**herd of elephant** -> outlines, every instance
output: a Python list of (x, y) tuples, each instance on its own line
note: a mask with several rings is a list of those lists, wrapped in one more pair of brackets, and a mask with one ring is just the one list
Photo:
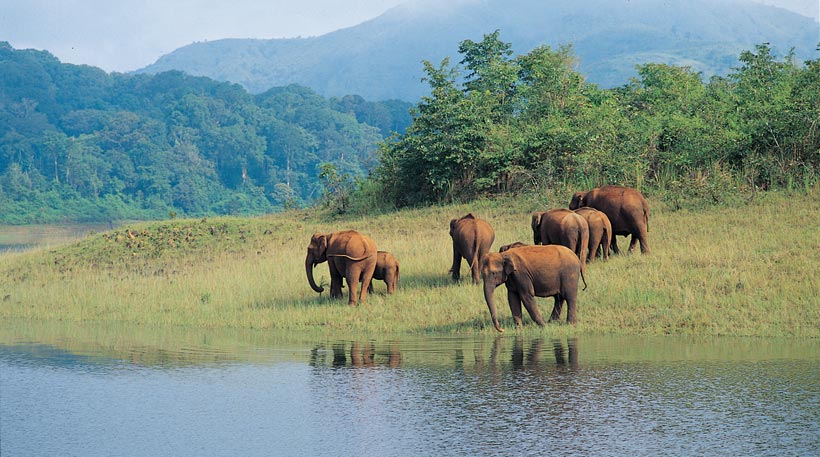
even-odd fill
[[(650, 253), (647, 236), (649, 219), (649, 204), (640, 192), (628, 187), (609, 185), (573, 194), (568, 208), (558, 208), (532, 214), (533, 245), (516, 242), (501, 246), (498, 253), (489, 252), (496, 236), (490, 224), (471, 213), (450, 222), (450, 233), (453, 243), (452, 279), (459, 280), (462, 258), (469, 264), (473, 280), (477, 285), (483, 278), (485, 298), (495, 330), (503, 332), (498, 320), (493, 293), (502, 282), (506, 285), (510, 309), (516, 326), (522, 326), (522, 303), (537, 325), (546, 325), (536, 305), (535, 297), (554, 297), (555, 302), (549, 321), (558, 321), (565, 302), (567, 306), (567, 323), (575, 323), (579, 280), (583, 280), (587, 262), (593, 262), (599, 249), (604, 259), (608, 259), (610, 249), (616, 254), (620, 253), (615, 236), (631, 236), (630, 252), (639, 244), (642, 254)], [(349, 288), (349, 305), (358, 305), (372, 289), (372, 280), (384, 280), (389, 294), (395, 291), (399, 277), (399, 263), (391, 253), (377, 250), (372, 239), (356, 231), (349, 230), (322, 234), (314, 234), (308, 247), (305, 265), (309, 284), (314, 291), (321, 293), (325, 290), (313, 278), (313, 266), (328, 261), (331, 280), (330, 298), (341, 298), (344, 278)]]

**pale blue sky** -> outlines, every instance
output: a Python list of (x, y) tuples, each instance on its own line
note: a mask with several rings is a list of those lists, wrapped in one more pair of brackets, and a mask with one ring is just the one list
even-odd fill
[(381, 14), (404, 0), (107, 0), (0, 0), (0, 41), (7, 41), (17, 49), (35, 48), (48, 50), (63, 62), (98, 66), (107, 71), (131, 71), (152, 63), (160, 56), (192, 42), (225, 38), (275, 38), (319, 35), (358, 24)]

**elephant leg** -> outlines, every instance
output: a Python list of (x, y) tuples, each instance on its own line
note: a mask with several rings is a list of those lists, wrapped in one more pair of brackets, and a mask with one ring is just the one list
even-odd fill
[(566, 297), (567, 309), (567, 324), (576, 324), (576, 303), (577, 297), (573, 295), (569, 295)]
[(477, 259), (479, 259), (477, 255), (476, 258), (475, 262), (471, 265), (471, 269), (472, 277), (474, 284), (480, 284), (481, 280), (480, 263)]
[[(342, 296), (343, 279), (341, 271), (339, 269), (335, 259), (332, 259), (328, 261), (330, 271), (331, 281), (330, 298), (341, 298)], [(350, 287), (350, 284), (347, 285)]]
[(632, 233), (629, 247), (628, 252), (633, 253), (638, 243), (638, 236), (636, 233)]
[(613, 234), (611, 240), (611, 248), (614, 254), (618, 255), (620, 252), (619, 248), (617, 244), (617, 236)]
[(453, 281), (458, 281), (460, 278), (460, 266), (462, 257), (454, 245), (453, 254), (453, 261), (451, 269), (452, 277)]
[[(346, 275), (349, 288), (349, 298), (348, 305), (352, 306), (356, 306), (358, 301), (358, 287), (361, 280), (361, 272), (356, 266), (349, 266)], [(362, 280), (362, 293), (365, 294), (367, 287)]]
[(522, 315), (521, 300), (519, 295), (517, 291), (511, 290), (508, 286), (508, 300), (510, 309), (515, 323), (517, 327), (522, 327)]
[[(640, 242), (640, 246), (642, 254), (649, 254), (650, 250), (648, 242), (648, 236), (647, 232), (646, 227), (642, 226), (638, 230), (638, 241)], [(633, 235), (634, 240), (635, 235)]]
[(601, 241), (598, 240), (590, 242), (588, 256), (588, 263), (590, 263), (594, 262), (598, 249), (600, 242)]
[(392, 272), (385, 276), (385, 281), (387, 288), (387, 289), (388, 294), (392, 294), (396, 291), (397, 283), (396, 274)]
[(535, 322), (540, 326), (544, 326), (545, 323), (537, 307), (537, 303), (533, 294), (523, 294), (521, 298), (531, 318)]
[(562, 311), (564, 298), (559, 294), (554, 296), (554, 305), (549, 321), (551, 322), (560, 320), (560, 315)]
[[(376, 265), (376, 261), (374, 257), (371, 262), (357, 262), (354, 269), (356, 273), (362, 275), (362, 284), (367, 284), (371, 286)], [(358, 302), (362, 303), (365, 301), (368, 291), (368, 287), (362, 287), (361, 295)], [(355, 300), (355, 294), (353, 297)]]
[(367, 288), (368, 293), (373, 293), (374, 290), (373, 281), (371, 281)]

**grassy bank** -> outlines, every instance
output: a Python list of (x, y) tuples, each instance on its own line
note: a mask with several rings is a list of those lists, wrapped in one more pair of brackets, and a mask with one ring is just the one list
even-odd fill
[[(496, 232), (495, 247), (517, 240), (531, 242), (530, 212), (567, 204), (568, 195), (551, 198), (523, 197), (398, 212), (372, 217), (333, 218), (311, 210), (255, 218), (223, 218), (171, 221), (125, 226), (69, 244), (25, 253), (5, 253), (0, 258), (0, 318), (193, 326), (205, 328), (239, 328), (368, 334), (420, 334), (493, 333), (481, 288), (468, 282), (466, 265), (462, 266), (464, 280), (454, 285), (449, 278), (451, 243), (448, 233), (448, 220), (472, 211), (492, 224)], [(578, 326), (551, 325), (541, 330), (525, 317), (525, 333), (568, 334), (674, 334), (820, 337), (820, 273), (815, 269), (820, 246), (820, 191), (806, 195), (760, 194), (744, 205), (672, 212), (663, 201), (649, 200), (653, 207), (650, 225), (651, 256), (623, 255), (588, 266), (588, 289), (580, 293)], [(382, 282), (359, 308), (349, 308), (345, 300), (331, 300), (309, 289), (302, 262), (312, 232), (356, 229), (372, 236), (380, 249), (392, 251), (402, 265), (398, 293), (387, 296)], [(513, 331), (503, 286), (496, 292), (503, 327)], [(315, 269), (317, 281), (330, 282), (326, 263)], [(538, 299), (544, 315), (552, 308), (552, 299)]]

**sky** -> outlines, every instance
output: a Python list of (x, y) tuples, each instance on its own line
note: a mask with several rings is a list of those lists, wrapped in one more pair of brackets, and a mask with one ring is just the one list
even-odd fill
[(16, 49), (32, 48), (49, 51), (65, 63), (86, 64), (99, 67), (107, 71), (127, 72), (152, 64), (161, 56), (189, 43), (226, 38), (275, 38), (316, 36), (354, 25), (376, 17), (405, 0), (0, 0), (0, 41), (7, 41)]
[[(190, 43), (228, 38), (258, 38), (262, 39), (317, 36), (339, 29), (355, 25), (378, 16), (392, 7), (409, 0), (0, 0), (0, 41), (7, 41), (16, 49), (32, 48), (49, 51), (65, 63), (86, 64), (99, 67), (107, 71), (128, 72), (147, 66), (163, 55)], [(820, 20), (820, 0), (752, 0), (758, 2), (782, 7)]]

